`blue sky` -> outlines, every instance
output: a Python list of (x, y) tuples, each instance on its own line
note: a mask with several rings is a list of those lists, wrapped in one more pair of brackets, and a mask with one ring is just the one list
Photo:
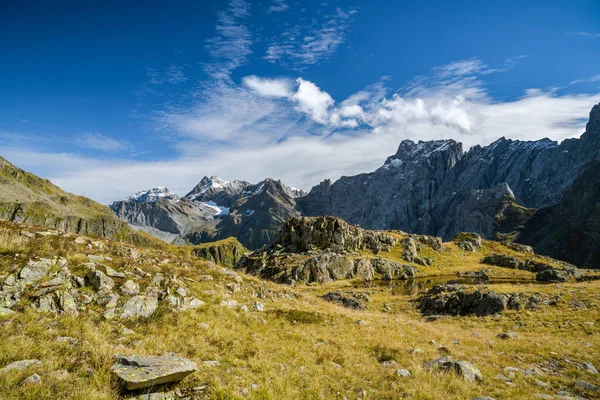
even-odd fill
[(65, 189), (107, 203), (151, 186), (166, 186), (182, 195), (205, 175), (257, 181), (269, 176), (306, 190), (323, 179), (369, 171), (380, 166), (403, 139), (422, 140), (454, 138), (469, 146), (489, 143), (501, 136), (524, 140), (574, 137), (582, 133), (590, 108), (600, 101), (600, 3), (596, 1), (413, 1), (351, 1), (235, 0), (227, 2), (191, 1), (85, 1), (3, 1), (0, 7), (0, 49), (0, 154), (17, 165), (49, 179)]

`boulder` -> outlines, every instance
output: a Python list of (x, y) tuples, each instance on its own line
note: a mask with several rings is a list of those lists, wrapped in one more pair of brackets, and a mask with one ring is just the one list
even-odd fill
[(0, 307), (0, 317), (10, 316), (11, 315), (15, 313), (14, 311), (8, 308), (2, 307)]
[(418, 273), (418, 268), (408, 265), (401, 264), (385, 259), (380, 258), (376, 258), (371, 261), (376, 272), (381, 274), (381, 279), (385, 280), (402, 279), (410, 279), (415, 277), (417, 271)]
[(517, 258), (512, 256), (508, 256), (500, 254), (493, 254), (483, 258), (480, 262), (483, 264), (492, 265), (512, 269), (523, 269), (521, 261)]
[(158, 306), (158, 299), (153, 296), (147, 296), (137, 295), (128, 300), (123, 307), (123, 312), (121, 316), (122, 319), (137, 318), (147, 318), (151, 316), (156, 310)]
[(463, 378), (466, 381), (482, 381), (483, 377), (479, 369), (470, 362), (462, 360), (454, 361), (451, 356), (446, 356), (426, 362), (424, 365), (424, 369), (452, 372)]
[(342, 290), (334, 292), (330, 292), (324, 295), (323, 298), (328, 301), (342, 305), (344, 307), (352, 309), (361, 310), (366, 308), (365, 302), (371, 301), (370, 300), (369, 296), (363, 293), (344, 293)]
[(105, 265), (106, 275), (113, 278), (118, 278), (123, 279), (126, 277), (124, 273), (118, 272), (112, 268)]
[(43, 365), (42, 361), (35, 359), (29, 359), (27, 360), (22, 360), (13, 362), (0, 369), (0, 373), (6, 373), (12, 371), (22, 371), (32, 366), (39, 365)]
[(111, 290), (114, 286), (114, 281), (109, 277), (100, 271), (98, 270), (90, 270), (85, 277), (86, 284), (94, 288), (95, 291), (102, 290)]
[(417, 300), (418, 307), (424, 315), (473, 315), (480, 316), (496, 314), (503, 311), (509, 307), (509, 295), (497, 293), (488, 290), (482, 289), (471, 290), (459, 285), (441, 285), (436, 285)]
[(23, 280), (25, 284), (32, 284), (37, 282), (44, 278), (47, 274), (50, 267), (54, 265), (53, 260), (47, 259), (42, 259), (38, 261), (32, 260), (28, 261), (26, 265), (19, 271), (19, 279)]
[(135, 282), (131, 280), (127, 280), (120, 288), (121, 292), (123, 295), (127, 295), (129, 296), (138, 294), (140, 289), (139, 285)]
[(426, 245), (430, 247), (434, 250), (437, 251), (441, 251), (443, 247), (443, 241), (441, 237), (432, 236), (424, 235), (412, 235), (410, 236), (414, 238), (421, 243)]
[(141, 357), (137, 355), (131, 356), (117, 356), (117, 362), (113, 365), (111, 369), (118, 379), (121, 385), (127, 390), (138, 390), (168, 383), (180, 381), (193, 372), (197, 371), (197, 366), (195, 362), (175, 355)]
[(370, 281), (374, 279), (374, 269), (371, 261), (365, 258), (361, 258), (354, 262), (354, 275), (357, 277), (363, 277), (366, 281)]
[(584, 275), (584, 271), (581, 270), (575, 267), (569, 267), (567, 266), (562, 269), (559, 269), (551, 267), (537, 272), (536, 277), (536, 281), (547, 282), (565, 282), (571, 278), (575, 279), (579, 279)]
[(402, 239), (401, 243), (404, 251), (403, 254), (403, 259), (409, 262), (413, 262), (414, 258), (418, 257), (418, 250), (417, 245), (415, 241), (412, 237), (410, 237)]
[(462, 232), (455, 236), (453, 240), (457, 243), (458, 247), (463, 250), (473, 252), (479, 250), (483, 243), (483, 239), (479, 234), (472, 232)]

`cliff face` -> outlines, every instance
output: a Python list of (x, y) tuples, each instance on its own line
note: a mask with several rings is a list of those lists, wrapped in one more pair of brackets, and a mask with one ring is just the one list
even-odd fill
[[(512, 218), (523, 218), (532, 212), (525, 209), (545, 207), (558, 203), (575, 178), (579, 169), (588, 162), (600, 159), (600, 105), (596, 105), (591, 112), (585, 133), (578, 139), (568, 139), (559, 144), (548, 139), (528, 142), (510, 140), (502, 138), (486, 147), (476, 146), (464, 154), (461, 144), (451, 140), (423, 142), (402, 141), (395, 155), (389, 157), (382, 167), (371, 173), (341, 178), (335, 182), (325, 181), (312, 189), (308, 195), (297, 200), (304, 215), (334, 215), (369, 229), (400, 229), (412, 232), (441, 236), (448, 240), (459, 231), (476, 231), (491, 239), (514, 235), (524, 224)], [(507, 210), (509, 218), (499, 211), (507, 202), (515, 206)], [(501, 232), (509, 228), (501, 224), (513, 220), (514, 232)]]
[(94, 235), (123, 241), (135, 244), (148, 245), (154, 243), (150, 238), (133, 230), (125, 223), (117, 218), (109, 208), (84, 197), (65, 192), (47, 180), (35, 176), (16, 167), (0, 157), (0, 219), (8, 221), (44, 226), (66, 232)]
[(600, 160), (588, 164), (581, 168), (577, 177), (560, 202), (554, 206), (540, 209), (534, 215), (527, 223), (524, 230), (517, 238), (517, 242), (531, 245), (536, 252), (569, 262), (581, 267), (592, 268), (600, 268)]

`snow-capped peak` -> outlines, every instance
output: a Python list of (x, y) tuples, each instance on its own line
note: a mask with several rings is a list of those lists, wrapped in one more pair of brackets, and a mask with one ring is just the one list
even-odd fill
[(206, 177), (206, 175), (194, 188), (191, 192), (186, 195), (187, 198), (191, 200), (205, 199), (209, 198), (215, 194), (220, 192), (233, 193), (240, 193), (249, 183), (242, 181), (228, 181), (215, 176)]
[(126, 201), (145, 202), (154, 202), (161, 198), (164, 198), (177, 200), (178, 196), (171, 192), (165, 187), (156, 187), (149, 190), (145, 190), (137, 192), (133, 195), (129, 196), (125, 199)]

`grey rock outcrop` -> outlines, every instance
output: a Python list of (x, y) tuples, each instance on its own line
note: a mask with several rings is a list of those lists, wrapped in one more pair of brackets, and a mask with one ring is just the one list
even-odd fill
[[(236, 267), (245, 269), (249, 273), (280, 282), (290, 284), (298, 282), (312, 283), (324, 283), (342, 279), (361, 278), (368, 281), (379, 277), (386, 280), (414, 278), (418, 270), (416, 267), (399, 263), (379, 257), (363, 257), (360, 252), (369, 252), (375, 255), (383, 251), (390, 251), (399, 240), (388, 232), (370, 231), (348, 224), (339, 218), (329, 217), (303, 217), (289, 219), (281, 228), (276, 242), (244, 257)], [(438, 250), (442, 248), (441, 239), (422, 236), (403, 238), (403, 246), (409, 249), (410, 261), (424, 265), (428, 262), (419, 256), (419, 251), (424, 244)]]
[(287, 220), (280, 229), (277, 240), (277, 244), (283, 247), (292, 247), (299, 251), (307, 251), (315, 249), (337, 251), (355, 251), (368, 250), (376, 254), (380, 251), (389, 251), (398, 240), (384, 232), (370, 231), (349, 224), (340, 218), (328, 217), (319, 217), (313, 218), (299, 217)]
[(195, 362), (175, 355), (156, 356), (144, 357), (134, 355), (132, 356), (116, 356), (116, 362), (111, 369), (118, 378), (121, 385), (127, 390), (137, 390), (156, 386), (173, 382), (178, 382), (197, 370), (197, 366)]
[(448, 285), (436, 285), (417, 300), (418, 307), (424, 315), (471, 315), (482, 316), (495, 314), (503, 311), (510, 307), (509, 300), (510, 296), (493, 292), (488, 290), (468, 290), (462, 286)]

